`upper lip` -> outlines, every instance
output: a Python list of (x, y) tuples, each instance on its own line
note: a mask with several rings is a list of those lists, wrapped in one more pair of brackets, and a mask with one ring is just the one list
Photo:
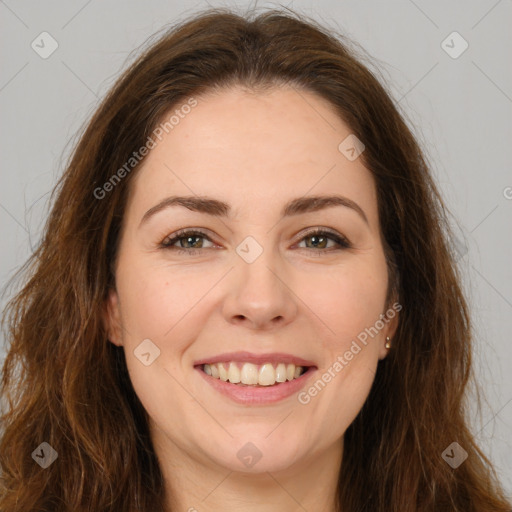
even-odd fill
[(205, 364), (211, 364), (234, 361), (235, 362), (247, 362), (259, 365), (267, 363), (278, 364), (278, 363), (291, 364), (295, 364), (296, 366), (309, 367), (316, 366), (314, 362), (295, 356), (291, 354), (274, 352), (270, 353), (256, 354), (248, 352), (230, 352), (216, 355), (198, 360), (194, 362), (194, 366), (199, 366)]

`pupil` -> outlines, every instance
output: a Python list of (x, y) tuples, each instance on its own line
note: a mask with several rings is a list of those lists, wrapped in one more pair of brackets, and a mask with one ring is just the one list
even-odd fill
[(191, 242), (192, 240), (200, 238), (201, 237), (195, 236), (190, 236), (186, 238), (186, 244), (191, 243), (192, 243), (193, 246), (193, 242)]
[[(319, 241), (317, 240), (322, 240), (325, 238), (320, 236), (314, 235), (313, 235), (310, 237), (312, 241), (314, 240)], [(314, 247), (317, 247), (316, 243), (314, 242), (313, 241)]]

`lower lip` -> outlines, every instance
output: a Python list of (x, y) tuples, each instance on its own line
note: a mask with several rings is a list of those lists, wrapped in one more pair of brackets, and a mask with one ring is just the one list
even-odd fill
[(275, 403), (285, 399), (298, 392), (304, 387), (309, 378), (314, 372), (316, 368), (311, 367), (303, 374), (298, 378), (271, 386), (245, 386), (226, 382), (208, 375), (200, 368), (196, 366), (196, 369), (209, 385), (222, 394), (228, 397), (239, 404), (263, 405)]

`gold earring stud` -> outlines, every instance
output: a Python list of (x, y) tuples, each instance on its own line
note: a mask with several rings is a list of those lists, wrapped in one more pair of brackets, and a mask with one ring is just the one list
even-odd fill
[(390, 349), (391, 347), (390, 341), (390, 337), (388, 335), (386, 338), (386, 343), (385, 345), (386, 349)]

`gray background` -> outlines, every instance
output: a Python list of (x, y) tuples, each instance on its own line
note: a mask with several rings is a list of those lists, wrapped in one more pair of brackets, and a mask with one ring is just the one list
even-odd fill
[[(481, 416), (471, 414), (478, 441), (494, 462), (508, 493), (512, 496), (512, 340), (512, 260), (511, 239), (512, 199), (511, 144), (512, 76), (510, 64), (512, 41), (512, 0), (452, 1), (395, 0), (386, 2), (372, 1), (293, 1), (287, 5), (346, 35), (361, 45), (374, 58), (378, 71), (425, 150), (457, 228), (457, 239), (452, 241), (457, 251), (475, 327), (475, 368), (487, 399)], [(39, 2), (0, 0), (2, 64), (0, 75), (1, 155), (0, 221), (2, 226), (0, 280), (2, 291), (13, 272), (26, 260), (40, 235), (48, 207), (47, 200), (71, 148), (74, 134), (89, 116), (127, 62), (151, 34), (209, 5), (236, 7), (240, 13), (250, 4), (242, 2), (188, 4), (166, 0), (143, 2), (84, 0)], [(453, 31), (458, 31), (470, 47), (456, 59), (448, 56), (441, 44)], [(44, 60), (30, 45), (45, 30), (59, 43), (56, 51)], [(445, 42), (456, 50), (462, 47), (452, 36)], [(258, 3), (258, 9), (280, 6), (276, 3)], [(6, 355), (0, 344), (1, 362)], [(2, 300), (3, 308), (10, 292)]]

